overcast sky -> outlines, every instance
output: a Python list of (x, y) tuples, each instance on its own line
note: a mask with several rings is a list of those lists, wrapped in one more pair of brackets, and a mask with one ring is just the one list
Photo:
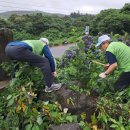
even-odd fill
[(81, 13), (96, 14), (100, 12), (101, 10), (111, 8), (119, 9), (123, 7), (125, 3), (130, 3), (130, 0), (0, 0), (0, 12), (10, 11), (19, 10), (37, 10), (46, 12), (55, 13), (70, 14), (72, 12), (77, 12), (79, 11)]

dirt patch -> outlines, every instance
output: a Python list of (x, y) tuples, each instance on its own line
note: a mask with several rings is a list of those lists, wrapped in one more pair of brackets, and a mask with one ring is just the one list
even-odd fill
[(7, 84), (11, 81), (7, 80), (3, 80), (5, 81), (0, 81), (0, 89), (2, 89), (7, 85), (9, 85)]

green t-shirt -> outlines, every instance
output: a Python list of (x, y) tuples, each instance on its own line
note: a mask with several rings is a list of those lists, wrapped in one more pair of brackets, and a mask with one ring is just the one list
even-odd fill
[(124, 72), (129, 72), (130, 70), (130, 47), (126, 46), (124, 43), (120, 42), (114, 42), (110, 43), (106, 51), (108, 51), (115, 55), (116, 59), (117, 59), (117, 63), (120, 70)]
[(42, 55), (42, 51), (43, 49), (46, 44), (43, 42), (39, 40), (23, 40), (25, 41), (21, 41), (27, 43), (28, 45), (32, 47), (33, 53), (40, 55)]

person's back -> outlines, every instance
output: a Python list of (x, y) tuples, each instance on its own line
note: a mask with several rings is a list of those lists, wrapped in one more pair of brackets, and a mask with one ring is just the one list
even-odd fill
[[(37, 67), (41, 69), (42, 73), (44, 74), (45, 86), (45, 92), (50, 92), (54, 90), (57, 90), (61, 88), (61, 84), (55, 84), (53, 83), (53, 79), (56, 75), (56, 67), (54, 59), (52, 55), (48, 46), (49, 40), (45, 38), (41, 38), (40, 40), (31, 40), (17, 41), (11, 42), (7, 45), (5, 50), (6, 54), (9, 58), (14, 60), (28, 62), (32, 65)], [(43, 56), (44, 53), (44, 58)]]
[(35, 54), (42, 55), (42, 53), (43, 49), (46, 44), (44, 43), (40, 40), (23, 40), (22, 42), (26, 43), (33, 48), (32, 49), (32, 50)]
[(116, 57), (119, 68), (120, 69), (125, 72), (126, 72), (130, 71), (130, 47), (129, 47), (123, 43), (121, 42), (111, 42), (106, 51), (108, 51), (114, 54)]

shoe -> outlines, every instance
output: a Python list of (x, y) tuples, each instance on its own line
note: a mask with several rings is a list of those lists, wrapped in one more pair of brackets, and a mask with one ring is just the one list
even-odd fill
[(51, 87), (45, 86), (45, 92), (49, 92), (47, 93), (57, 90), (59, 90), (61, 87), (62, 86), (60, 82), (59, 84), (52, 84)]

